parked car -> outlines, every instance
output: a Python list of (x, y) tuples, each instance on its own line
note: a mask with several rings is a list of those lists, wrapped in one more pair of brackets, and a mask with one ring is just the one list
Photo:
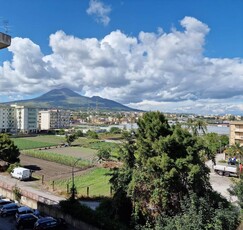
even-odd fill
[(16, 219), (17, 220), (20, 215), (25, 214), (33, 214), (38, 217), (39, 217), (40, 214), (38, 210), (37, 209), (33, 209), (27, 206), (22, 206), (20, 207), (19, 207), (15, 215)]
[(16, 167), (18, 168), (14, 168), (10, 174), (11, 174), (11, 177), (16, 178), (20, 180), (27, 180), (31, 178), (31, 170), (26, 168), (20, 167)]
[(66, 223), (64, 219), (60, 218), (56, 219), (52, 217), (44, 217), (39, 219), (38, 219), (35, 224), (33, 229), (36, 230), (41, 230), (50, 229), (55, 230), (53, 229), (58, 230), (65, 229), (66, 227)]
[(2, 207), (4, 205), (12, 203), (13, 202), (9, 199), (0, 199), (0, 207)]
[(34, 225), (38, 219), (38, 217), (30, 213), (26, 213), (28, 214), (23, 214), (19, 215), (17, 219), (16, 220), (16, 225), (17, 229), (21, 229), (30, 228), (32, 229), (34, 226)]
[(20, 204), (15, 203), (11, 203), (9, 204), (3, 205), (0, 210), (0, 216), (5, 217), (5, 216), (15, 214), (20, 206), (18, 205)]

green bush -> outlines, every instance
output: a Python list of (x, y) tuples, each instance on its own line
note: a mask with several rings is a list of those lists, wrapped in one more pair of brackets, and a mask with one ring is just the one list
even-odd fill
[[(69, 200), (64, 200), (66, 201), (60, 201), (60, 205), (63, 212), (67, 213), (77, 220), (81, 220), (93, 226), (95, 226), (102, 229), (110, 230), (114, 230), (121, 229), (119, 230), (126, 229), (122, 225), (113, 219), (111, 219), (109, 215), (108, 216), (106, 212), (99, 210), (100, 211), (95, 211), (86, 206), (79, 203), (78, 200), (73, 201)], [(109, 210), (108, 206), (105, 210)]]
[(8, 173), (12, 173), (11, 172), (14, 168), (22, 166), (20, 164), (20, 163), (17, 162), (13, 164), (10, 164), (7, 170)]

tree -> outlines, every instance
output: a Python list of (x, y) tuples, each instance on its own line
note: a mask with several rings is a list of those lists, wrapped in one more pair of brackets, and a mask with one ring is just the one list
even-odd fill
[[(187, 130), (178, 125), (170, 127), (163, 114), (159, 112), (148, 112), (138, 120), (138, 129), (135, 135), (135, 139), (128, 137), (126, 144), (121, 150), (123, 162), (123, 167), (114, 171), (111, 182), (115, 191), (114, 200), (123, 201), (128, 198), (132, 204), (131, 215), (135, 226), (145, 226), (147, 222), (153, 229), (158, 218), (163, 217), (176, 216), (183, 213), (181, 204), (192, 194), (199, 198), (206, 198), (214, 204), (213, 208), (219, 208), (219, 197), (216, 203), (214, 193), (209, 182), (209, 170), (202, 161), (198, 153), (202, 149), (202, 145), (198, 141), (198, 137), (193, 135)], [(224, 207), (227, 207), (227, 200)]]
[(193, 135), (197, 135), (197, 137), (200, 133), (205, 134), (207, 130), (207, 124), (204, 120), (200, 119), (188, 119), (187, 126), (189, 130), (190, 130)]
[(206, 160), (213, 160), (214, 163), (215, 161), (216, 152), (217, 153), (222, 152), (224, 149), (227, 144), (228, 146), (229, 140), (229, 138), (225, 135), (220, 135), (216, 133), (207, 133), (199, 137), (198, 138), (199, 143), (202, 145), (202, 149), (200, 152), (204, 158), (205, 156), (206, 158)]
[(100, 150), (99, 148), (97, 155), (100, 161), (101, 160), (108, 160), (110, 158), (111, 154), (110, 153), (110, 149), (108, 148), (101, 148)]
[(65, 139), (66, 137), (66, 142), (67, 142), (70, 147), (71, 145), (71, 143), (75, 141), (77, 139), (77, 135), (75, 134), (66, 134)]
[(82, 131), (83, 130), (79, 130), (74, 134), (78, 137), (83, 137), (84, 135)]
[(123, 131), (118, 127), (111, 127), (109, 132), (113, 134), (119, 134)]
[(15, 163), (20, 161), (19, 158), (20, 153), (18, 148), (14, 143), (9, 137), (7, 134), (0, 134), (0, 159), (10, 163)]
[(243, 154), (243, 146), (239, 145), (241, 144), (237, 142), (237, 143), (234, 144), (236, 145), (232, 145), (225, 149), (227, 150), (225, 150), (226, 154), (227, 154), (231, 157), (236, 157), (240, 159), (240, 162), (242, 162)]
[(99, 138), (97, 133), (94, 131), (88, 130), (86, 134), (87, 136), (88, 137), (94, 139), (98, 139)]

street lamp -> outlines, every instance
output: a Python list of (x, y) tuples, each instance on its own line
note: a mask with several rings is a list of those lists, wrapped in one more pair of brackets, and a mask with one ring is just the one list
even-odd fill
[(80, 158), (78, 158), (74, 163), (72, 167), (72, 181), (71, 196), (71, 200), (75, 200), (75, 196), (76, 190), (75, 192), (76, 188), (75, 190), (74, 176), (74, 168), (78, 161), (82, 159)]
[(219, 140), (220, 146), (220, 150), (219, 148), (221, 154), (221, 140)]

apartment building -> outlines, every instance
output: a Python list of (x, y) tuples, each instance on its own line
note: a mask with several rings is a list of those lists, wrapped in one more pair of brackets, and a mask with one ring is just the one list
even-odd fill
[(1, 133), (14, 132), (15, 128), (14, 110), (15, 109), (8, 106), (1, 106), (0, 109), (0, 131)]
[(235, 145), (233, 144), (239, 143), (242, 147), (243, 145), (243, 121), (232, 121), (234, 122), (230, 122), (230, 129), (229, 144), (231, 145)]
[(12, 105), (10, 106), (1, 106), (0, 109), (0, 132), (3, 133), (36, 133), (38, 129), (38, 119), (37, 121), (38, 115), (38, 110), (35, 108), (29, 108), (24, 106)]
[(70, 118), (71, 116), (70, 111), (62, 110), (42, 110), (44, 111), (39, 111), (39, 129), (42, 130), (51, 130), (64, 128), (68, 128), (70, 125)]
[(12, 108), (14, 108), (14, 116), (15, 132), (18, 133), (37, 133), (38, 129), (38, 109), (24, 106), (16, 105), (11, 105)]

